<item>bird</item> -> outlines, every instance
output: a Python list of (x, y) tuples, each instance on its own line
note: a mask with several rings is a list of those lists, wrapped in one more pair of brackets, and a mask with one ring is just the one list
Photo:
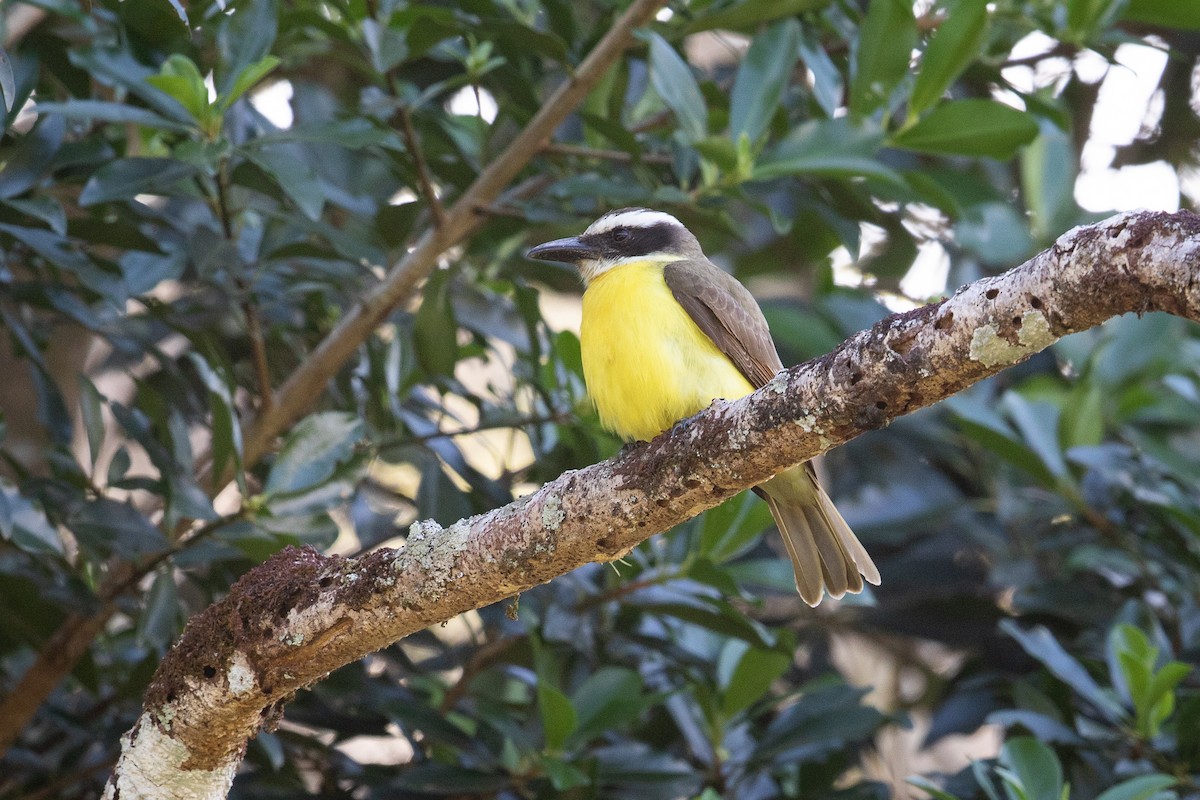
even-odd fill
[[(770, 381), (783, 367), (763, 313), (748, 289), (706, 257), (696, 237), (672, 214), (646, 208), (623, 208), (606, 213), (587, 227), (582, 234), (537, 245), (526, 253), (529, 258), (575, 265), (584, 285), (580, 339), (584, 380), (602, 425), (627, 441), (647, 441), (709, 406), (717, 398), (732, 400), (746, 395)], [(769, 506), (793, 565), (797, 590), (807, 605), (818, 606), (826, 592), (833, 598), (862, 591), (864, 579), (878, 586), (881, 576), (870, 557), (821, 486), (810, 461), (781, 471), (754, 489)]]

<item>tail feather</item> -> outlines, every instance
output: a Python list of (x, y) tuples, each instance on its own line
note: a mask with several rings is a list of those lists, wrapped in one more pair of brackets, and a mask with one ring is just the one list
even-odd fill
[(863, 578), (877, 586), (881, 578), (872, 560), (818, 483), (810, 467), (806, 464), (781, 473), (760, 487), (760, 494), (766, 498), (793, 563), (797, 588), (803, 600), (811, 606), (819, 604), (824, 590), (837, 599), (848, 592), (857, 593), (863, 589)]
[[(803, 600), (811, 606), (817, 605), (822, 598), (824, 586), (821, 557), (812, 536), (807, 529), (807, 522), (803, 515), (786, 514), (784, 509), (773, 496), (763, 491), (762, 496), (767, 503), (778, 528), (793, 565), (797, 589)], [(788, 507), (788, 511), (794, 511), (794, 507)]]

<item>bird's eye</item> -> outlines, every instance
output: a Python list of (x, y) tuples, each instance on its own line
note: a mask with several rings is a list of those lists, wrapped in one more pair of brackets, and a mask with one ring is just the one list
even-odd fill
[(628, 228), (618, 227), (613, 230), (611, 235), (613, 240), (617, 242), (623, 242), (627, 241), (631, 238), (632, 234)]

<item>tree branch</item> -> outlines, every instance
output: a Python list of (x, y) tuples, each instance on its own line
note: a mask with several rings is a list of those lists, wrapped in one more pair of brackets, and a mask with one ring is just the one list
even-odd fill
[(190, 621), (180, 641), (162, 663), (146, 695), (143, 716), (128, 735), (106, 797), (211, 798), (227, 792), (248, 740), (292, 693), (323, 678), (328, 672), (432, 624), (521, 592), (589, 562), (618, 559), (646, 538), (671, 527), (790, 466), (946, 397), (1051, 345), (1063, 335), (1090, 328), (1117, 314), (1160, 310), (1200, 321), (1200, 215), (1133, 212), (1072, 231), (1020, 268), (964, 287), (948, 300), (891, 317), (850, 338), (830, 354), (786, 370), (754, 394), (732, 403), (721, 401), (675, 429), (608, 461), (564, 474), (527, 498), (443, 529), (431, 522), (413, 524), (403, 550), (382, 549), (353, 560), (290, 547), (243, 576), (225, 598)]
[(273, 439), (306, 412), (323, 393), (325, 385), (385, 318), (431, 272), (441, 254), (471, 234), (485, 218), (476, 211), (480, 206), (488, 206), (542, 148), (562, 121), (576, 108), (621, 53), (633, 42), (633, 31), (650, 21), (666, 0), (635, 0), (566, 81), (559, 87), (510, 144), (477, 178), (445, 213), (441, 225), (432, 226), (366, 297), (362, 298), (277, 390), (274, 407), (263, 411), (249, 427), (244, 437), (244, 462), (249, 468), (270, 449)]
[[(426, 231), (406, 256), (392, 268), (382, 282), (345, 315), (341, 322), (272, 395), (259, 364), (266, 364), (256, 351), (254, 360), (263, 391), (259, 414), (245, 432), (243, 468), (250, 469), (270, 448), (273, 439), (315, 404), (327, 383), (364, 340), (436, 265), (439, 255), (467, 237), (489, 217), (494, 200), (539, 151), (561, 122), (574, 110), (633, 39), (632, 31), (648, 22), (667, 0), (635, 0), (568, 79), (560, 86), (508, 147), (488, 166), (445, 214), (442, 225)], [(14, 712), (0, 716), (0, 755), (4, 752), (110, 619), (116, 604), (107, 603), (92, 615), (71, 615), (49, 640), (56, 649), (39, 651), (36, 674), (23, 675), (18, 691), (0, 701), (0, 710)], [(542, 185), (545, 176), (536, 176), (517, 188), (517, 193)], [(206, 454), (197, 460), (203, 474)], [(260, 336), (250, 331), (252, 345)], [(249, 321), (254, 309), (246, 308)]]

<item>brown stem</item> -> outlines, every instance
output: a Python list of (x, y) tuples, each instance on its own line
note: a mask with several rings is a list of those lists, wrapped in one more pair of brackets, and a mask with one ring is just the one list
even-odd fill
[(445, 227), (446, 214), (436, 191), (421, 147), (412, 122), (411, 112), (407, 106), (401, 106), (398, 111), (398, 115), (406, 145), (413, 159), (422, 193), (428, 204), (436, 228)]
[(512, 647), (526, 638), (525, 633), (494, 640), (474, 650), (464, 667), (457, 681), (448, 689), (438, 709), (444, 714), (452, 711), (469, 687), (472, 680), (495, 662)]
[[(272, 389), (265, 345), (259, 313), (257, 307), (254, 303), (249, 283), (239, 271), (234, 278), (235, 287), (242, 296), (241, 308), (245, 317), (247, 333), (251, 350), (251, 355), (260, 397), (260, 413), (267, 413), (272, 405)], [(227, 163), (223, 161), (218, 171), (216, 182), (218, 213), (226, 241), (232, 243), (234, 238), (232, 217), (227, 200), (227, 186), (228, 182)]]
[(245, 432), (245, 465), (253, 465), (270, 449), (275, 438), (309, 409), (323, 393), (326, 384), (396, 306), (403, 301), (432, 270), (443, 252), (472, 234), (483, 221), (476, 209), (491, 204), (536, 154), (570, 112), (577, 107), (622, 52), (633, 42), (633, 30), (649, 22), (666, 0), (635, 0), (583, 61), (573, 75), (560, 86), (502, 153), (493, 160), (447, 211), (442, 226), (429, 229), (370, 293), (346, 313), (340, 322), (279, 388), (273, 408), (258, 415)]
[[(560, 86), (503, 153), (486, 168), (447, 213), (444, 226), (426, 231), (412, 251), (393, 267), (380, 285), (360, 302), (293, 373), (274, 396), (274, 402), (264, 402), (255, 421), (247, 429), (243, 466), (251, 467), (269, 450), (272, 440), (315, 404), (327, 382), (396, 305), (403, 301), (436, 264), (437, 258), (448, 248), (470, 235), (488, 215), (479, 211), (494, 202), (571, 111), (578, 106), (607, 69), (632, 42), (632, 31), (650, 21), (666, 0), (636, 0), (587, 56), (573, 76)], [(43, 702), (86, 651), (114, 611), (110, 603), (91, 616), (74, 615), (63, 622), (9, 696), (0, 700), (0, 756), (13, 743)], [(522, 186), (536, 186), (545, 179), (540, 175)]]
[(116, 602), (110, 600), (90, 615), (70, 614), (40, 650), (36, 660), (9, 694), (0, 701), (0, 756), (8, 750), (44, 701), (87, 650), (116, 610)]
[(272, 388), (264, 339), (258, 310), (249, 294), (249, 288), (239, 280), (240, 287), (247, 292), (247, 297), (243, 300), (242, 307), (246, 322), (247, 334), (251, 348), (251, 356), (254, 367), (260, 398), (259, 408), (261, 413), (269, 413), (273, 403)]
[(168, 550), (150, 557), (140, 565), (126, 563), (116, 566), (96, 592), (102, 605), (90, 614), (72, 614), (67, 617), (39, 652), (37, 657), (8, 695), (0, 699), (0, 757), (6, 753), (45, 699), (88, 649), (117, 609), (117, 600), (163, 562), (203, 540), (222, 527), (242, 517), (242, 512), (207, 523)]

